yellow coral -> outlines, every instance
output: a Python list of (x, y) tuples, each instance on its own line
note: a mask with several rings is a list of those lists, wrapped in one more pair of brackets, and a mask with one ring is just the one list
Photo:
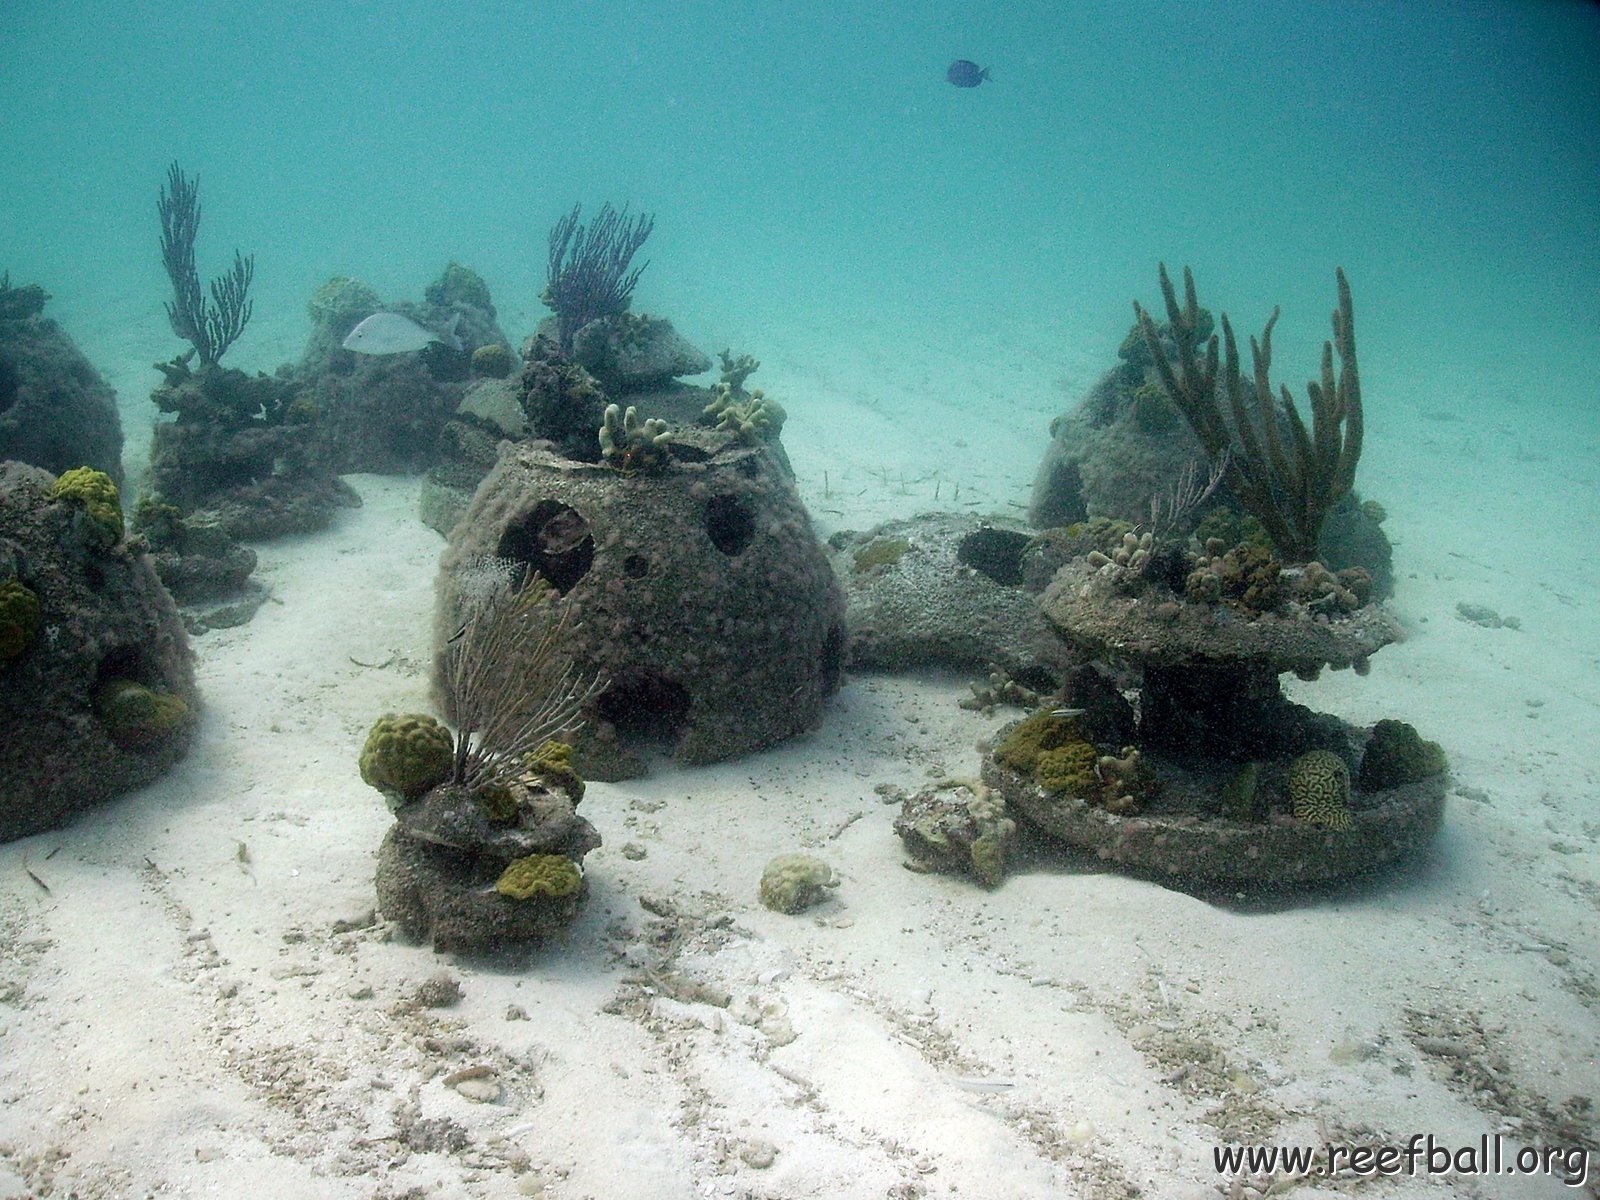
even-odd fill
[(1048, 710), (1036, 714), (1018, 723), (994, 750), (995, 760), (1002, 765), (1024, 774), (1033, 773), (1041, 753), (1084, 740), (1073, 717), (1059, 716)]
[(524, 756), (523, 760), (526, 770), (526, 775), (564, 792), (575, 806), (583, 798), (585, 787), (584, 781), (572, 765), (572, 747), (567, 743), (552, 739), (544, 742), (534, 751)]
[(536, 854), (514, 860), (504, 870), (495, 884), (495, 892), (515, 900), (527, 900), (535, 897), (564, 898), (577, 894), (582, 884), (582, 874), (577, 864), (563, 855)]
[(910, 548), (909, 540), (902, 538), (878, 537), (856, 549), (853, 555), (854, 569), (856, 573), (863, 573), (880, 566), (885, 567), (893, 566)]
[(109, 476), (103, 472), (85, 466), (71, 469), (61, 474), (52, 486), (49, 493), (51, 499), (67, 499), (82, 505), (91, 527), (100, 538), (112, 545), (123, 536), (123, 520), (118, 489)]
[(432, 717), (424, 714), (390, 714), (380, 718), (371, 729), (359, 757), (360, 774), (364, 782), (389, 796), (410, 799), (420, 796), (447, 778), (451, 771), (454, 755), (454, 742), (449, 730)]
[(1300, 756), (1290, 764), (1288, 775), (1288, 794), (1293, 814), (1298, 820), (1336, 831), (1349, 830), (1353, 824), (1350, 806), (1350, 783), (1348, 767), (1338, 755), (1326, 750), (1314, 750)]
[(1086, 741), (1075, 741), (1061, 747), (1040, 752), (1035, 762), (1034, 775), (1040, 786), (1048, 793), (1065, 793), (1076, 798), (1089, 799), (1100, 790), (1100, 782), (1096, 769), (1098, 756), (1094, 746)]

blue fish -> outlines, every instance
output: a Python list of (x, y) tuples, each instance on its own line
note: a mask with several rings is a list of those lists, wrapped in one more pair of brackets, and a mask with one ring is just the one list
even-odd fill
[(991, 79), (989, 68), (980, 68), (972, 61), (960, 59), (951, 63), (947, 70), (946, 78), (950, 84), (963, 88), (973, 88)]

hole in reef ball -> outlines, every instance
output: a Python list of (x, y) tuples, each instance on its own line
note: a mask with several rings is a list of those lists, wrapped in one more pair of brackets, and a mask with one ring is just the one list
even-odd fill
[(690, 694), (682, 685), (654, 671), (636, 670), (615, 679), (597, 701), (598, 715), (605, 721), (617, 727), (620, 732), (635, 736), (670, 738), (676, 736), (686, 719), (690, 704)]
[(735, 496), (723, 494), (712, 497), (706, 506), (705, 521), (708, 535), (719, 551), (730, 556), (738, 555), (749, 546), (755, 535), (755, 519), (747, 505)]
[(587, 574), (593, 562), (595, 543), (587, 522), (576, 509), (558, 501), (546, 499), (539, 502), (524, 518), (507, 526), (500, 537), (496, 553), (500, 557), (524, 562), (560, 593), (565, 594)]
[(982, 527), (963, 538), (957, 549), (957, 558), (959, 562), (976, 570), (995, 582), (1007, 586), (1020, 585), (1023, 581), (1022, 553), (1031, 540), (1028, 535), (1013, 531)]
[(622, 567), (623, 574), (632, 579), (641, 579), (648, 575), (650, 567), (649, 559), (645, 555), (639, 554), (630, 554), (623, 560)]
[(821, 658), (822, 688), (824, 695), (830, 694), (838, 689), (842, 674), (846, 638), (844, 627), (835, 623), (829, 630), (824, 641)]

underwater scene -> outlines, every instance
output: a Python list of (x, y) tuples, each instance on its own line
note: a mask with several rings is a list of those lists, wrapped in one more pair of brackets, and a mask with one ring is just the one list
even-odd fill
[(1127, 0), (863, 3), (11, 0), (0, 15), (0, 1198), (1031, 1200), (1600, 1196), (1600, 5), (1569, 0)]

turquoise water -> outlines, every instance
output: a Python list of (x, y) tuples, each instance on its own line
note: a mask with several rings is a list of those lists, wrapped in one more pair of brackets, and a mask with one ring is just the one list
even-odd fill
[[(769, 1195), (866, 1195), (924, 1149), (945, 1158), (926, 1195), (1034, 1195), (1014, 1183), (1100, 1158), (1160, 1182), (1143, 1195), (1206, 1196), (1204, 1101), (1106, 1015), (1188, 1020), (1282, 1099), (1300, 1127), (1477, 1135), (1502, 1126), (1501, 1100), (1447, 1087), (1455, 1026), (1422, 1027), (1449, 1064), (1407, 1050), (1412, 1010), (1478, 1012), (1511, 1099), (1593, 1093), (1600, 562), (1600, 5), (1429, 0), (1182, 3), (499, 3), (0, 0), (0, 270), (51, 291), (53, 315), (118, 388), (134, 484), (154, 417), (152, 364), (184, 349), (166, 320), (155, 199), (172, 160), (201, 180), (200, 275), (255, 253), (255, 318), (226, 362), (266, 371), (301, 354), (308, 296), (332, 274), (360, 276), (389, 300), (414, 299), (451, 259), (481, 271), (516, 342), (540, 319), (548, 228), (577, 201), (656, 214), (634, 307), (669, 316), (694, 343), (762, 358), (757, 379), (790, 409), (784, 440), (820, 533), (955, 501), (985, 512), (1024, 502), (1049, 424), (1113, 362), (1138, 298), (1157, 305), (1156, 262), (1194, 267), (1205, 303), (1253, 333), (1280, 304), (1275, 376), (1295, 387), (1314, 371), (1341, 265), (1354, 287), (1368, 435), (1357, 487), (1389, 508), (1405, 643), (1386, 650), (1368, 677), (1332, 672), (1290, 694), (1358, 724), (1401, 715), (1444, 743), (1455, 775), (1445, 830), (1416, 867), (1289, 912), (1240, 912), (1129, 879), (1033, 860), (991, 896), (905, 876), (873, 784), (971, 769), (977, 719), (954, 707), (966, 681), (857, 677), (817, 733), (772, 754), (592, 791), (585, 803), (606, 837), (583, 927), (529, 972), (469, 971), (469, 1016), (483, 1044), (523, 1044), (509, 1004), (553, 1047), (545, 1109), (505, 1135), (571, 1183), (540, 1195), (702, 1196), (748, 1099), (769, 1095), (741, 1035), (601, 1023), (642, 897), (695, 898), (709, 855), (744, 940), (687, 961), (734, 987), (789, 998), (818, 1092), (796, 1102)], [(17, 1155), (67, 1138), (96, 1195), (154, 1193), (207, 1170), (239, 1192), (293, 1197), (368, 1194), (370, 1181), (336, 1181), (358, 1150), (389, 1183), (388, 1091), (367, 1078), (412, 1079), (424, 1058), (372, 1012), (436, 969), (431, 951), (322, 932), (372, 905), (371, 853), (388, 818), (354, 774), (355, 751), (378, 712), (426, 706), (424, 645), (438, 542), (415, 521), (415, 482), (362, 478), (367, 507), (325, 533), (263, 546), (263, 575), (280, 598), (249, 626), (196, 639), (209, 724), (188, 762), (138, 798), (87, 813), (77, 828), (6, 849), (0, 936), (29, 970), (0, 971), (0, 1194)], [(758, 925), (751, 863), (804, 837), (840, 857), (849, 911), (835, 924)], [(453, 1193), (416, 1163), (383, 1194), (493, 1194), (474, 1161)], [(280, 1122), (274, 1086), (285, 1064), (331, 1093)], [(1003, 1068), (989, 1085), (940, 1048), (947, 1028), (960, 1053), (994, 1050)], [(1491, 605), (1520, 624), (1491, 631), (1456, 619), (1459, 602)], [(943, 78), (958, 56), (990, 68), (993, 81), (964, 91)], [(713, 1095), (712, 1120), (669, 1128), (689, 1092)]]
[[(1355, 285), (1372, 408), (1429, 407), (1440, 390), (1491, 405), (1524, 403), (1595, 426), (1600, 330), (1600, 13), (1577, 3), (892, 4), (100, 3), (15, 1), (0, 7), (0, 265), (55, 294), (52, 311), (87, 347), (151, 359), (178, 348), (164, 326), (154, 197), (173, 158), (202, 180), (201, 275), (221, 271), (235, 246), (257, 255), (256, 324), (233, 352), (236, 365), (268, 367), (297, 354), (306, 296), (330, 273), (357, 274), (389, 297), (415, 296), (450, 258), (470, 263), (488, 278), (513, 337), (538, 318), (546, 230), (575, 201), (628, 203), (659, 216), (636, 306), (666, 313), (705, 344), (769, 345), (801, 327), (833, 340), (867, 328), (884, 348), (994, 334), (1047, 382), (1072, 351), (1104, 357), (1124, 333), (1132, 295), (1155, 301), (1155, 261), (1193, 264), (1205, 298), (1253, 329), (1281, 303), (1280, 360), (1309, 365), (1325, 332), (1335, 264)], [(994, 82), (962, 91), (942, 78), (955, 56), (991, 67)], [(131, 422), (149, 420), (143, 394), (122, 396)]]

